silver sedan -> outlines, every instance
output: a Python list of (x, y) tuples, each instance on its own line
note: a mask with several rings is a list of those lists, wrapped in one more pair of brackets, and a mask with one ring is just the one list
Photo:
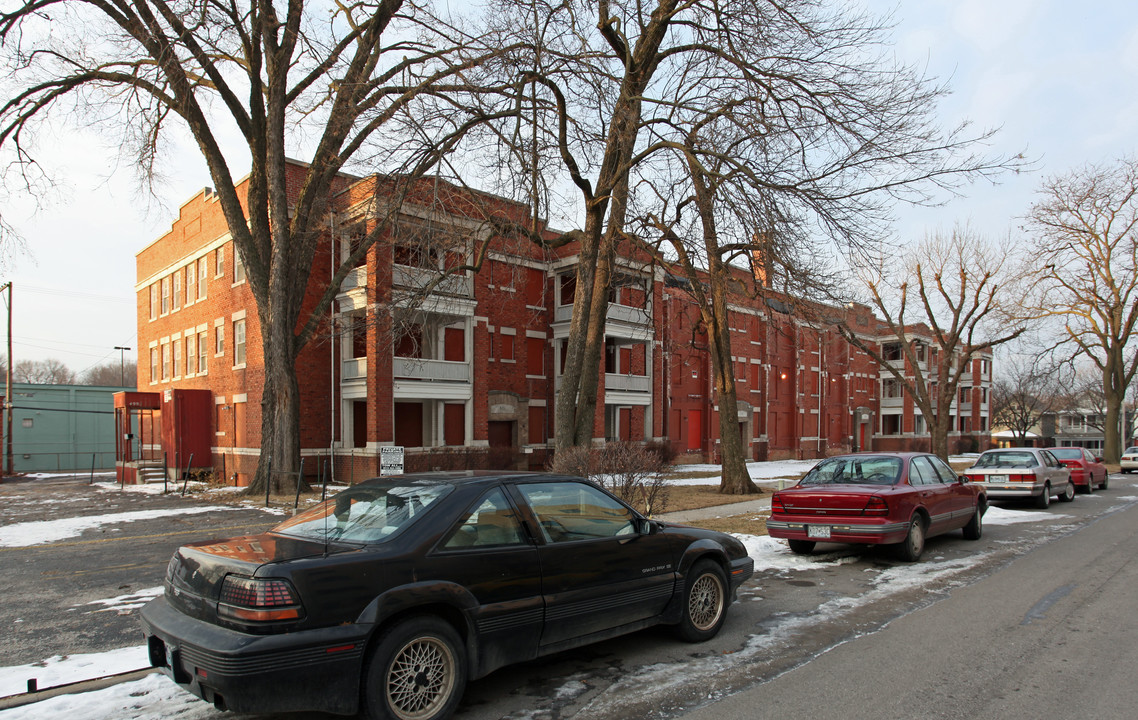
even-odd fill
[(1062, 501), (1070, 502), (1075, 497), (1075, 487), (1070, 476), (1070, 470), (1059, 462), (1049, 451), (1035, 448), (1007, 448), (989, 450), (980, 455), (973, 466), (964, 471), (964, 475), (969, 481), (984, 485), (990, 500), (1011, 499), (1033, 499), (1037, 508), (1048, 508), (1052, 494), (1057, 496)]

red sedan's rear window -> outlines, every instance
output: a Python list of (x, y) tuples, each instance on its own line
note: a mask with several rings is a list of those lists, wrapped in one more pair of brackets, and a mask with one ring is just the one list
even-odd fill
[(1079, 460), (1083, 460), (1083, 452), (1081, 448), (1076, 448), (1061, 448), (1051, 449), (1050, 451), (1052, 455), (1059, 459)]
[(860, 457), (837, 457), (824, 460), (814, 467), (801, 481), (799, 485), (861, 484), (888, 485), (896, 484), (900, 478), (903, 464), (901, 458), (885, 456), (862, 456)]

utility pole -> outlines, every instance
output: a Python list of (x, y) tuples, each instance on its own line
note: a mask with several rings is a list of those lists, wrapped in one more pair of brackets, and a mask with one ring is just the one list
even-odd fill
[[(125, 386), (125, 351), (130, 351), (131, 347), (114, 346), (114, 349), (120, 350), (120, 386)], [(187, 358), (187, 365), (189, 361), (189, 358)]]
[(7, 291), (7, 368), (5, 386), (4, 406), (5, 424), (5, 455), (4, 474), (9, 475), (14, 475), (12, 428), (12, 377), (13, 367), (12, 344), (12, 283), (9, 282), (0, 287), (0, 292)]

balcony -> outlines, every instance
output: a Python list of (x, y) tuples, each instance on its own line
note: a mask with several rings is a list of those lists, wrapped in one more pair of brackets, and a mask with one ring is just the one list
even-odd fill
[(899, 408), (903, 407), (904, 397), (883, 397), (880, 401), (880, 405), (882, 409), (889, 408)]
[(341, 377), (343, 382), (348, 382), (366, 379), (367, 375), (367, 357), (346, 359), (342, 361)]
[(342, 281), (337, 299), (338, 308), (340, 312), (348, 312), (366, 307), (367, 268), (362, 266), (353, 269)]
[(626, 392), (651, 393), (651, 378), (647, 376), (605, 373), (605, 387), (606, 393), (613, 392)]
[(413, 380), (423, 382), (470, 383), (470, 363), (463, 362), (399, 357), (395, 357), (393, 367), (393, 377), (399, 379)]
[(473, 297), (473, 284), (472, 279), (464, 274), (456, 275), (449, 275), (439, 280), (442, 271), (434, 269), (424, 269), (401, 265), (393, 265), (392, 278), (393, 285), (397, 287), (408, 288), (415, 292), (422, 291), (438, 280), (438, 284), (433, 286), (430, 294), (438, 294), (465, 297)]
[[(609, 303), (606, 313), (606, 321), (619, 322), (635, 325), (649, 325), (652, 319), (647, 309)], [(554, 317), (554, 322), (567, 322), (571, 320), (573, 312), (573, 305), (561, 305), (555, 308)]]

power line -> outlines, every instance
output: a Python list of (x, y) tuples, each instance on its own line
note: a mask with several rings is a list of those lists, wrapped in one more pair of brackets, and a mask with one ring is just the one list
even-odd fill
[(137, 304), (137, 299), (133, 297), (129, 298), (73, 290), (39, 287), (21, 284), (21, 292), (28, 292), (46, 295), (70, 297), (91, 300), (128, 304), (133, 306)]

